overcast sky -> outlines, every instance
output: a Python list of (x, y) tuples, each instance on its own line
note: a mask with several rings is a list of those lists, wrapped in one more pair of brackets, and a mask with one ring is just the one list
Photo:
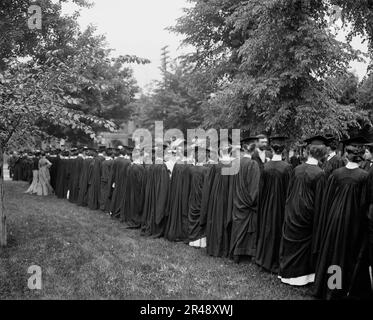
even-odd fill
[[(185, 0), (90, 0), (96, 4), (93, 8), (81, 10), (81, 16), (78, 21), (83, 29), (90, 24), (94, 24), (97, 28), (97, 32), (106, 35), (109, 47), (115, 49), (117, 54), (131, 54), (151, 60), (151, 64), (144, 66), (134, 66), (135, 76), (140, 86), (144, 89), (154, 80), (160, 79), (160, 72), (159, 72), (161, 48), (166, 45), (170, 45), (170, 56), (175, 58), (189, 49), (178, 49), (180, 45), (181, 37), (169, 32), (164, 28), (174, 25), (177, 18), (183, 15), (183, 8), (191, 5)], [(351, 67), (358, 75), (361, 78), (366, 74), (366, 64), (358, 63), (353, 63)], [(361, 39), (354, 39), (353, 46), (365, 52), (366, 52), (366, 46), (361, 44)], [(64, 12), (70, 13), (77, 9), (76, 5), (68, 4), (64, 6)], [(343, 39), (342, 33), (338, 39)]]

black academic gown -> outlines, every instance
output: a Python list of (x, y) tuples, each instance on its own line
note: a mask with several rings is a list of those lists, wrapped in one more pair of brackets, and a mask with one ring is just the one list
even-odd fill
[(24, 162), (23, 180), (31, 184), (33, 179), (33, 175), (32, 170), (33, 172), (33, 167), (34, 163), (33, 158), (29, 157), (25, 157)]
[(22, 158), (19, 157), (15, 159), (14, 168), (13, 181), (18, 181), (22, 180)]
[(360, 166), (360, 168), (364, 169), (365, 171), (369, 172), (370, 170), (373, 166), (373, 162), (368, 160), (364, 161), (363, 161)]
[(79, 190), (77, 202), (77, 205), (85, 207), (88, 205), (88, 186), (90, 171), (90, 165), (93, 161), (93, 158), (87, 158), (83, 160), (82, 169), (82, 170), (79, 181)]
[(53, 189), (56, 190), (56, 186), (57, 172), (58, 170), (60, 157), (58, 156), (49, 156), (48, 159), (51, 163), (52, 165), (50, 169), (50, 182)]
[(95, 157), (93, 161), (90, 166), (90, 176), (88, 190), (88, 208), (92, 210), (98, 210), (100, 206), (99, 201), (99, 197), (101, 186), (101, 176), (102, 164), (105, 159), (104, 157), (99, 155), (99, 156)]
[(82, 172), (83, 162), (83, 158), (80, 156), (76, 157), (78, 158), (72, 159), (71, 171), (70, 180), (70, 184), (69, 191), (70, 189), (69, 196), (69, 201), (72, 203), (77, 203), (79, 195), (79, 187), (80, 177)]
[(119, 218), (120, 214), (125, 202), (125, 197), (127, 178), (127, 169), (131, 164), (131, 160), (120, 157), (115, 160), (117, 164), (115, 168), (116, 172), (115, 173), (115, 179), (113, 183), (115, 184), (111, 201), (110, 210), (113, 218)]
[(294, 156), (292, 156), (289, 161), (293, 168), (294, 169), (301, 164), (301, 160), (300, 157)]
[(108, 159), (102, 162), (101, 175), (101, 180), (99, 197), (100, 209), (105, 212), (109, 212), (111, 199), (109, 197), (111, 190), (110, 182), (111, 180), (111, 172), (113, 164), (113, 159)]
[(155, 238), (161, 237), (163, 236), (166, 223), (166, 214), (168, 206), (168, 202), (170, 183), (170, 176), (166, 164), (154, 164), (146, 166), (146, 182), (144, 204), (142, 216), (141, 229), (142, 234), (146, 236), (151, 236)]
[(145, 184), (145, 173), (146, 171), (144, 165), (140, 164), (132, 164), (128, 167), (127, 172), (125, 200), (124, 205), (121, 210), (121, 220), (126, 223), (129, 228), (137, 229), (141, 227), (141, 221), (144, 202)]
[(368, 180), (368, 189), (369, 187), (368, 195), (370, 195), (369, 199), (370, 205), (369, 204), (368, 223), (368, 232), (369, 246), (368, 244), (369, 250), (369, 257), (370, 265), (373, 271), (373, 167), (371, 167), (369, 171)]
[[(368, 212), (369, 200), (368, 173), (362, 169), (348, 169), (344, 167), (335, 171), (330, 177), (328, 181), (322, 207), (321, 214), (325, 217), (323, 225), (321, 229), (321, 245), (316, 267), (315, 290), (315, 295), (320, 298), (327, 299), (337, 299), (349, 297), (365, 297), (371, 290), (368, 260)], [(331, 275), (329, 271), (330, 266), (338, 266), (341, 271), (342, 287), (338, 290), (333, 290), (327, 286)]]
[(265, 163), (269, 162), (268, 161), (272, 156), (272, 155), (269, 151), (265, 151), (265, 153), (266, 157), (264, 163), (262, 160), (259, 155), (259, 154), (258, 150), (255, 150), (252, 156), (252, 160), (256, 161), (258, 164), (261, 172), (263, 171)]
[(188, 222), (189, 220), (188, 234), (188, 238), (189, 242), (193, 242), (202, 239), (205, 235), (201, 227), (201, 209), (203, 193), (204, 183), (209, 172), (209, 168), (205, 166), (194, 166), (190, 168), (191, 176), (191, 180), (189, 201)]
[(260, 181), (259, 194), (258, 217), (257, 244), (256, 259), (256, 263), (269, 272), (278, 273), (279, 269), (279, 252), (285, 212), (285, 205), (287, 197), (287, 193), (289, 182), (291, 178), (293, 170), (292, 165), (282, 161), (269, 161), (264, 167)]
[(206, 237), (206, 230), (208, 214), (208, 209), (209, 203), (211, 199), (211, 192), (213, 187), (213, 183), (217, 169), (217, 164), (205, 164), (207, 165), (203, 166), (207, 168), (206, 176), (204, 180), (202, 191), (202, 195), (201, 204), (200, 214), (199, 231), (201, 235), (201, 238)]
[(23, 157), (21, 162), (22, 172), (22, 179), (23, 181), (31, 183), (32, 181), (32, 169), (33, 163), (32, 159), (27, 156)]
[(335, 170), (345, 166), (345, 162), (344, 161), (340, 156), (336, 155), (329, 160), (327, 160), (323, 163), (322, 168), (325, 172), (327, 179), (334, 171)]
[(222, 167), (231, 167), (231, 164), (225, 164), (219, 163), (215, 168), (214, 176), (211, 187), (210, 198), (208, 202), (207, 209), (206, 236), (207, 254), (216, 257), (228, 257), (229, 255), (231, 230), (232, 226), (232, 205), (233, 175), (222, 175)]
[(58, 163), (58, 167), (56, 181), (56, 187), (55, 192), (57, 197), (61, 199), (66, 198), (68, 186), (67, 187), (66, 183), (68, 180), (68, 173), (69, 175), (68, 168), (68, 159), (62, 158), (61, 158)]
[(192, 166), (187, 164), (180, 163), (176, 163), (173, 169), (171, 180), (169, 200), (167, 214), (167, 221), (164, 234), (165, 238), (170, 241), (184, 241), (188, 240), (188, 229), (189, 221), (188, 223), (189, 200), (190, 188), (191, 172), (190, 170)]
[(73, 180), (74, 169), (75, 159), (71, 158), (66, 160), (66, 166), (65, 185), (65, 196), (66, 198), (68, 194), (70, 198), (71, 189), (70, 191), (71, 185), (71, 180)]
[(289, 184), (288, 195), (285, 207), (285, 214), (281, 245), (280, 246), (280, 268), (279, 275), (283, 278), (295, 278), (313, 274), (315, 270), (315, 263), (312, 250), (313, 240), (317, 229), (319, 212), (325, 185), (325, 174), (323, 170), (316, 165), (311, 165), (306, 163), (299, 166), (294, 170), (294, 174)]
[(257, 162), (244, 156), (240, 161), (240, 169), (238, 174), (233, 177), (233, 186), (232, 223), (232, 228), (230, 248), (230, 257), (235, 257), (244, 256), (255, 257), (256, 248), (257, 216), (258, 195), (259, 191), (260, 169)]

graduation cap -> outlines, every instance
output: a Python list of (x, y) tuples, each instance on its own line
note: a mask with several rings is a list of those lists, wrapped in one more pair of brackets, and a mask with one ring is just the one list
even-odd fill
[(344, 140), (343, 142), (345, 146), (363, 146), (371, 144), (369, 143), (371, 142), (364, 137), (362, 136), (357, 136), (352, 138)]
[(258, 137), (256, 136), (247, 136), (243, 138), (241, 138), (241, 144), (248, 144), (255, 143), (258, 139)]
[(270, 137), (270, 143), (273, 144), (284, 144), (287, 139), (288, 141), (288, 137), (279, 135), (274, 136)]
[(331, 134), (328, 134), (324, 136), (328, 139), (327, 146), (331, 147), (333, 149), (337, 149), (337, 148), (339, 144), (339, 139), (335, 136)]
[(113, 148), (106, 148), (106, 153), (108, 156), (112, 156), (114, 153), (115, 149)]
[(325, 137), (326, 138), (329, 140), (336, 140), (336, 137), (332, 134), (326, 134)]
[(102, 145), (98, 147), (98, 151), (101, 152), (107, 151), (106, 150), (106, 146)]
[(328, 141), (329, 141), (326, 137), (319, 135), (317, 135), (304, 140), (305, 143), (307, 143), (307, 145), (327, 145)]

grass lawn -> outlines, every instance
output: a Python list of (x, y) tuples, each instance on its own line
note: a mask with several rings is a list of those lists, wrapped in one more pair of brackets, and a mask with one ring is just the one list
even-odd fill
[[(140, 236), (139, 230), (127, 230), (124, 225), (112, 219), (101, 212), (75, 206), (67, 201), (49, 197), (45, 198), (23, 194), (27, 184), (7, 181), (6, 186), (6, 205), (9, 234), (9, 246), (5, 249), (0, 249), (0, 299), (311, 299), (310, 288), (295, 288), (282, 284), (275, 276), (260, 270), (256, 265), (247, 263), (237, 265), (229, 260), (207, 257), (204, 250), (194, 249), (180, 243), (172, 243), (162, 239), (152, 239)], [(32, 265), (39, 265), (42, 269), (43, 290), (32, 291), (28, 289), (27, 280), (31, 275), (27, 274), (27, 268)]]

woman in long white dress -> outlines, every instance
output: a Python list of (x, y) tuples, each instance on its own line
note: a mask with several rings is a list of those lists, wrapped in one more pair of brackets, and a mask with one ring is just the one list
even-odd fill
[(52, 163), (47, 159), (46, 158), (44, 153), (42, 153), (42, 157), (39, 161), (39, 181), (37, 191), (37, 195), (40, 196), (47, 196), (54, 193), (53, 189), (50, 183), (50, 174), (49, 170), (52, 165)]
[(33, 179), (31, 184), (25, 193), (32, 194), (36, 194), (37, 192), (39, 176), (39, 158), (40, 154), (39, 152), (35, 152), (32, 159), (33, 163), (32, 167)]

